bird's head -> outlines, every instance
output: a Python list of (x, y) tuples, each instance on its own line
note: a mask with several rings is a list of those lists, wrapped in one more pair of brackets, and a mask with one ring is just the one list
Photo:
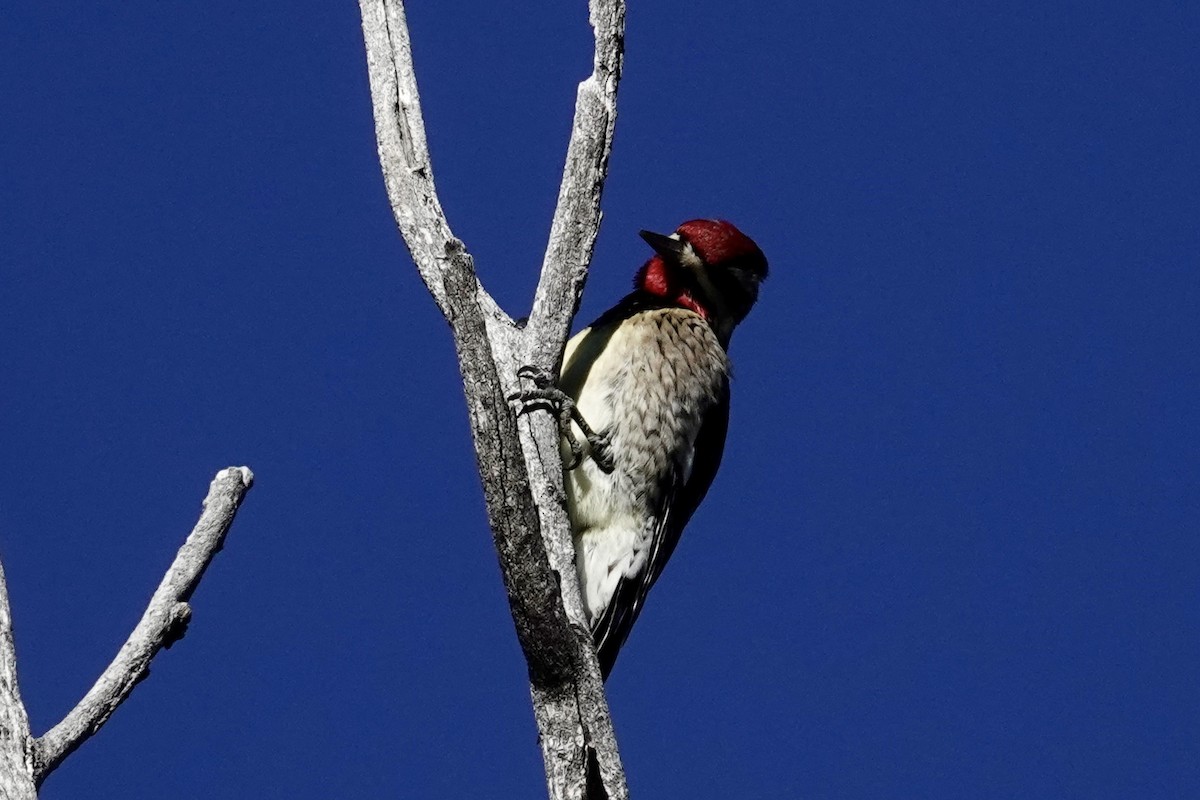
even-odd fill
[(726, 220), (700, 220), (685, 221), (669, 236), (642, 230), (641, 237), (657, 252), (638, 272), (635, 279), (636, 288), (698, 313), (707, 320), (723, 341), (727, 342), (733, 328), (744, 319), (757, 299), (759, 284), (767, 277), (768, 267), (764, 254), (752, 240)]

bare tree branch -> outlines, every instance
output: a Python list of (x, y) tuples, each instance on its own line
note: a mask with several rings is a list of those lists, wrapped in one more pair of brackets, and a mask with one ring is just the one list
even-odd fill
[(144, 614), (112, 662), (76, 707), (58, 724), (34, 742), (32, 764), (34, 781), (38, 784), (72, 752), (98, 731), (139, 682), (147, 676), (150, 662), (163, 647), (168, 647), (184, 635), (191, 613), (188, 601), (216, 553), (220, 550), (238, 509), (253, 481), (253, 475), (247, 467), (230, 467), (217, 473), (204, 501), (202, 514), (154, 593)]
[[(403, 3), (383, 0), (361, 0), (360, 4), (367, 55), (379, 155), (389, 199), (398, 227), (422, 278), (442, 313), (448, 314), (442, 276), (450, 266), (444, 259), (447, 244), (456, 241), (437, 196), (413, 65), (411, 47)], [(476, 285), (486, 307), (507, 319), (483, 289)]]
[(550, 239), (529, 324), (521, 329), (501, 310), (478, 282), (471, 257), (452, 232), (436, 195), (415, 80), (411, 49), (402, 0), (360, 0), (379, 154), (393, 214), (421, 276), (452, 327), (489, 518), (516, 629), (527, 663), (551, 798), (626, 798), (628, 793), (595, 654), (583, 612), (564, 497), (557, 429), (542, 414), (517, 426), (504, 398), (517, 388), (517, 369), (528, 362), (555, 369), (582, 291), (600, 219), (599, 202), (611, 148), (623, 44), (624, 0), (592, 0), (589, 12), (597, 43), (593, 74), (580, 85), (570, 144)]
[(599, 227), (601, 193), (607, 173), (615, 126), (617, 89), (622, 70), (625, 8), (623, 0), (590, 0), (589, 12), (595, 43), (593, 74), (579, 85), (570, 143), (547, 248), (528, 326), (530, 347), (529, 362), (550, 369), (556, 367), (581, 296)]
[(515, 421), (510, 413), (486, 334), (484, 318), (470, 287), (475, 273), (469, 256), (459, 246), (448, 251), (448, 259), (458, 263), (446, 272), (446, 294), (451, 312), (451, 321), (485, 495), (488, 514), (517, 633), (527, 660), (531, 682), (536, 685), (561, 683), (573, 674), (575, 649), (572, 643), (560, 634), (569, 629), (556, 578), (551, 571), (542, 542), (536, 508), (530, 492), (528, 475), (518, 447), (511, 446), (517, 438)]
[(32, 776), (32, 743), (27, 713), (19, 692), (17, 678), (17, 667), (10, 606), (4, 573), (0, 567), (0, 796), (8, 800), (33, 800), (37, 794)]
[[(562, 599), (581, 653), (573, 686), (533, 686), (533, 698), (551, 797), (628, 797), (628, 791), (610, 714), (585, 615), (575, 567), (575, 551), (565, 506), (558, 430), (547, 414), (528, 418), (520, 427), (520, 443), (531, 474), (537, 477), (532, 484), (550, 566), (562, 579)], [(624, 0), (589, 0), (589, 16), (595, 43), (593, 73), (579, 85), (570, 141), (549, 241), (520, 355), (513, 367), (529, 362), (556, 373), (570, 327), (580, 301), (601, 218), (600, 203), (615, 131), (617, 89), (622, 70), (625, 12)], [(581, 727), (586, 735), (582, 749), (569, 736)]]

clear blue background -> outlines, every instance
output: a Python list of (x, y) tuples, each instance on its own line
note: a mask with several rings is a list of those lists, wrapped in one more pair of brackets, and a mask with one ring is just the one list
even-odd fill
[[(1200, 597), (1197, 310), (1200, 299), (1200, 5), (1185, 2), (869, 3), (825, 0), (799, 3), (633, 2), (606, 214), (580, 323), (620, 297), (648, 250), (635, 234), (698, 216), (727, 216), (758, 240), (773, 265), (759, 305), (736, 337), (733, 427), (723, 469), (624, 652), (609, 691), (631, 787), (640, 798), (1187, 798), (1200, 796)], [(107, 726), (46, 782), (44, 798), (387, 798), (539, 797), (543, 780), (526, 685), (485, 521), (449, 337), (397, 237), (379, 175), (357, 10), (353, 3), (133, 2), (115, 4), (8, 3), (0, 36), (4, 118), (0, 128), (0, 545), (10, 582), (24, 695), (38, 734), (70, 710), (124, 640), (196, 515), (209, 478), (226, 464), (250, 464), (259, 480), (199, 592), (191, 629)], [(409, 20), (443, 205), (494, 294), (515, 315), (527, 310), (556, 195), (576, 85), (591, 69), (584, 4), (539, 0), (525, 4), (413, 2)]]

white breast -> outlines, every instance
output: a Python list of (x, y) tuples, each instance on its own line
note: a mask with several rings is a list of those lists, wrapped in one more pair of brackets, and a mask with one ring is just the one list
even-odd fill
[(691, 470), (694, 444), (706, 411), (716, 400), (728, 376), (728, 361), (714, 333), (698, 315), (679, 309), (659, 309), (639, 313), (603, 329), (587, 329), (570, 340), (564, 355), (563, 388), (575, 397), (579, 411), (593, 429), (609, 435), (616, 469), (607, 475), (587, 456), (588, 448), (580, 430), (574, 429), (586, 455), (580, 465), (565, 476), (585, 607), (593, 619), (604, 611), (621, 577), (632, 577), (645, 569), (657, 523), (653, 510), (660, 506), (657, 495), (669, 472), (686, 480)]

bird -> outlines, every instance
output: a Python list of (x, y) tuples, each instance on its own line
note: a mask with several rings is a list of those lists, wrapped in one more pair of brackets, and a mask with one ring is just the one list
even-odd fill
[(726, 220), (697, 219), (684, 222), (670, 235), (640, 231), (654, 253), (636, 272), (632, 291), (568, 341), (557, 382), (534, 367), (523, 367), (518, 375), (535, 380), (536, 388), (512, 396), (523, 402), (518, 414), (535, 405), (554, 406), (564, 442), (564, 481), (582, 599), (603, 677), (606, 681), (648, 595), (675, 550), (684, 529), (708, 491), (721, 462), (729, 421), (731, 368), (728, 353), (732, 333), (753, 307), (768, 272), (767, 259), (755, 242)]

